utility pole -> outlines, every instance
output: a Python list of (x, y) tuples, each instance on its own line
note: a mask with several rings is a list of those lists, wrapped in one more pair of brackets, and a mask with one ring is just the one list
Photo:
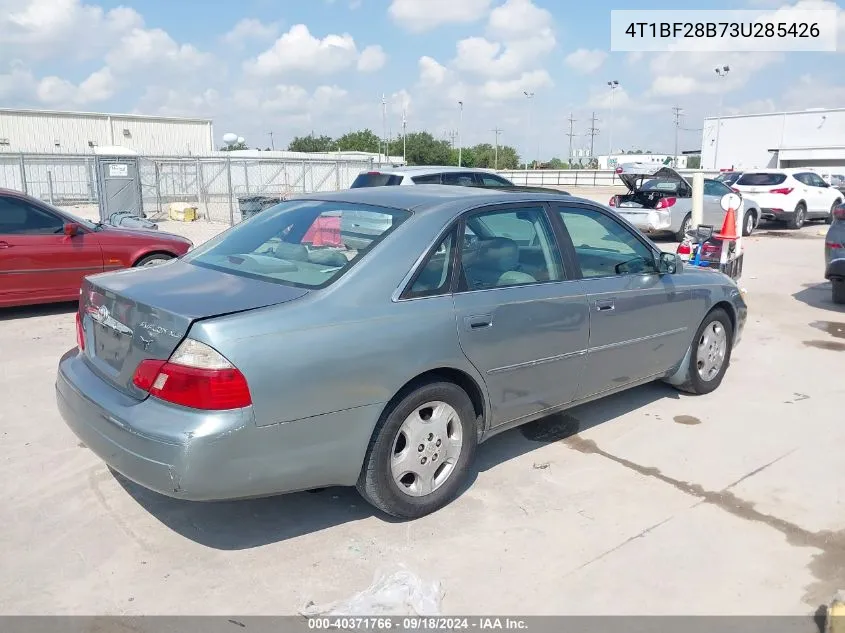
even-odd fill
[(677, 170), (678, 162), (678, 153), (679, 149), (678, 144), (678, 137), (679, 131), (680, 119), (682, 112), (682, 108), (676, 105), (673, 109), (675, 130), (675, 135), (674, 158), (673, 165)]
[(268, 133), (271, 141), (271, 148), (274, 152), (275, 151), (274, 140), (274, 133), (271, 131)]
[(591, 118), (591, 126), (589, 129), (588, 133), (590, 137), (590, 159), (592, 160), (594, 157), (594, 138), (600, 131), (594, 126), (598, 119), (594, 111)]
[(402, 124), (403, 146), (403, 163), (407, 164), (406, 157), (406, 130), (407, 122), (406, 115), (406, 111), (403, 107)]
[(458, 167), (462, 167), (462, 146), (461, 131), (462, 123), (463, 105), (463, 101), (457, 101), (460, 109), (459, 119), (458, 136), (458, 150), (459, 148), (458, 157)]
[(494, 169), (498, 169), (498, 156), (499, 136), (503, 130), (498, 128), (498, 127), (492, 130), (495, 134), (494, 155)]
[[(382, 105), (383, 133), (382, 138), (385, 145), (385, 157), (387, 153), (387, 121), (386, 123), (387, 106), (386, 97), (383, 92), (382, 99)], [(380, 166), (382, 163), (381, 157), (380, 159)], [(380, 152), (381, 154), (381, 147)]]
[(569, 151), (568, 164), (571, 169), (573, 156), (572, 150), (573, 138), (575, 135), (573, 131), (573, 125), (576, 120), (573, 118), (572, 113), (570, 113), (569, 122), (569, 132), (567, 135), (569, 138)]

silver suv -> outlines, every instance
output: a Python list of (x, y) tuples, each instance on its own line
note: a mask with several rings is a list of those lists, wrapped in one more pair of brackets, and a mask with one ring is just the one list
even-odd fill
[(514, 187), (513, 183), (490, 170), (475, 168), (466, 168), (450, 166), (421, 166), (417, 167), (387, 168), (373, 171), (361, 172), (349, 188), (408, 185), (437, 184), (462, 186), (505, 187)]

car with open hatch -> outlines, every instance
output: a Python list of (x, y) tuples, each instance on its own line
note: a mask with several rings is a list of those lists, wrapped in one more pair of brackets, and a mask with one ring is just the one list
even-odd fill
[[(393, 516), (413, 519), (438, 509), (457, 496), (471, 469), (479, 442), (514, 427), (582, 403), (659, 379), (696, 395), (711, 392), (720, 385), (746, 321), (747, 308), (738, 286), (721, 272), (685, 267), (675, 253), (664, 253), (626, 221), (605, 206), (571, 196), (429, 185), (412, 187), (377, 187), (299, 196), (264, 211), (175, 260), (156, 267), (101, 274), (86, 278), (76, 318), (78, 345), (60, 359), (56, 383), (57, 406), (69, 426), (88, 447), (123, 476), (164, 495), (197, 501), (248, 498), (332, 486), (355, 486), (372, 505)], [(381, 234), (357, 234), (354, 219), (363, 213), (388, 220)], [(340, 223), (321, 224), (321, 219), (340, 216)]]
[(88, 275), (124, 268), (153, 266), (185, 254), (193, 245), (189, 239), (155, 230), (129, 229), (115, 227), (81, 218), (38, 199), (20, 192), (0, 189), (0, 308), (6, 307), (78, 300), (83, 278)]
[[(682, 241), (692, 229), (692, 184), (680, 173), (666, 165), (643, 163), (627, 163), (616, 168), (616, 175), (628, 189), (628, 193), (611, 197), (608, 204), (620, 215), (646, 233), (671, 233), (677, 241)], [(723, 224), (726, 211), (722, 208), (721, 201), (726, 194), (735, 193), (729, 186), (715, 179), (704, 178), (702, 216), (703, 224), (718, 227)], [(742, 235), (750, 236), (761, 218), (760, 207), (752, 197), (740, 194), (741, 208), (733, 210), (742, 220)]]

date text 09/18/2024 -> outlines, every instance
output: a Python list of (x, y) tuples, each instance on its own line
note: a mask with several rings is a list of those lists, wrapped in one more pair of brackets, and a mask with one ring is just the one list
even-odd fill
[(315, 630), (378, 631), (460, 631), (483, 630), (502, 630), (527, 631), (528, 623), (522, 618), (496, 617), (433, 617), (415, 616), (413, 617), (308, 617), (308, 629)]

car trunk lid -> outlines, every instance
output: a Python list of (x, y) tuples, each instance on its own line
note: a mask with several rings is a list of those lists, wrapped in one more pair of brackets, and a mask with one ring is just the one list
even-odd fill
[(649, 180), (657, 179), (677, 183), (684, 186), (688, 186), (687, 182), (682, 175), (670, 167), (664, 166), (651, 165), (642, 163), (631, 163), (620, 166), (616, 171), (616, 175), (625, 185), (632, 194), (639, 191), (643, 183)]
[(177, 260), (157, 267), (126, 270), (87, 278), (82, 285), (80, 300), (80, 315), (84, 332), (84, 355), (89, 365), (104, 379), (126, 394), (140, 400), (148, 395), (133, 385), (134, 373), (141, 361), (148, 359), (167, 360), (186, 336), (192, 324), (198, 320), (260, 308), (297, 299), (308, 293), (305, 289), (227, 274)]

